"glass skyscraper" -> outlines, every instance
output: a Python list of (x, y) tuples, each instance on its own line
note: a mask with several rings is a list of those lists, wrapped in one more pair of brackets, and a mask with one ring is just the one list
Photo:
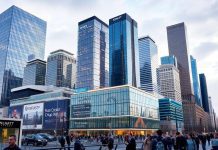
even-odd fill
[(157, 79), (157, 74), (156, 70), (158, 67), (158, 51), (157, 46), (155, 43), (155, 41), (148, 36), (144, 37), (143, 37), (138, 40), (139, 42), (139, 55), (140, 71), (140, 75), (141, 89), (142, 89), (148, 92), (153, 92), (160, 93), (158, 92)]
[(1, 59), (0, 68), (0, 106), (8, 105), (11, 95), (11, 89), (22, 85), (22, 81), (24, 72), (24, 68), (28, 60), (28, 56), (31, 55), (35, 57), (43, 60), (44, 58), (45, 43), (46, 35), (46, 22), (19, 8), (15, 6), (13, 6), (0, 14), (0, 61)]
[(167, 65), (171, 64), (175, 66), (177, 69), (178, 67), (177, 60), (175, 56), (171, 55), (172, 56), (167, 56), (161, 57), (161, 65), (163, 65), (167, 64)]
[(194, 92), (196, 103), (200, 106), (202, 106), (201, 97), (200, 89), (199, 84), (199, 78), (197, 68), (197, 64), (196, 59), (192, 56), (190, 56), (191, 63), (192, 73), (193, 86)]
[(128, 14), (123, 14), (121, 15), (113, 18), (109, 20), (109, 40), (110, 44), (109, 48), (109, 52), (110, 58), (109, 56), (110, 72), (109, 70), (110, 76), (110, 86), (115, 86), (128, 84), (133, 86), (136, 87), (140, 87), (140, 81), (139, 64), (139, 60), (138, 39), (138, 35), (137, 22), (131, 18)]
[(208, 96), (207, 85), (206, 78), (204, 74), (199, 74), (200, 83), (201, 95), (202, 101), (202, 105), (204, 109), (204, 111), (209, 112), (210, 111), (209, 108), (209, 103)]
[(59, 87), (62, 87), (75, 88), (76, 80), (76, 60), (73, 55), (73, 54), (61, 49), (49, 53), (51, 54), (48, 56), (47, 63), (46, 81), (46, 85), (51, 85)]
[(38, 59), (34, 59), (34, 60), (29, 61), (24, 69), (24, 71), (23, 84), (22, 84), (23, 86), (28, 85), (45, 85), (45, 81), (46, 67), (46, 62), (42, 60)]
[(95, 16), (93, 16), (78, 23), (79, 27), (78, 36), (78, 40), (77, 73), (77, 81), (76, 88), (84, 88), (88, 90), (96, 89), (109, 86), (109, 34), (108, 25)]
[(180, 73), (181, 91), (183, 101), (184, 100), (192, 101), (194, 100), (194, 96), (192, 82), (192, 75), (190, 61), (190, 57), (188, 47), (187, 35), (186, 31), (186, 27), (184, 23), (180, 23), (178, 24), (177, 24), (170, 26), (167, 27), (167, 35), (168, 41), (169, 55), (174, 55), (177, 59), (178, 64), (178, 68)]

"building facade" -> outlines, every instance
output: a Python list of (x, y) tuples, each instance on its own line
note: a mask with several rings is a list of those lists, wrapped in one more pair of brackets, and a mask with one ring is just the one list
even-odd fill
[(199, 78), (197, 68), (197, 64), (196, 59), (192, 56), (190, 56), (191, 64), (192, 74), (193, 86), (195, 98), (196, 103), (200, 106), (202, 106), (201, 95), (199, 83)]
[[(25, 86), (13, 89), (16, 94), (21, 93), (27, 93), (23, 96), (24, 97), (20, 96), (11, 100), (10, 101), (10, 106), (8, 110), (8, 118), (13, 118), (22, 119), (23, 123), (22, 127), (24, 135), (29, 134), (41, 132), (45, 132), (54, 135), (62, 135), (68, 131), (69, 125), (69, 108), (70, 96), (74, 93), (72, 93), (71, 89), (62, 87), (46, 86), (42, 86), (36, 85), (34, 86)], [(35, 90), (43, 92), (40, 94), (31, 94)]]
[(0, 15), (0, 56), (1, 63), (0, 66), (0, 106), (9, 105), (9, 101), (11, 98), (11, 89), (20, 86), (22, 86), (22, 82), (24, 73), (24, 68), (28, 59), (28, 55), (34, 55), (35, 58), (44, 59), (45, 44), (46, 32), (46, 22), (31, 14), (15, 6), (13, 6), (8, 9), (2, 13)]
[(36, 60), (29, 61), (24, 69), (24, 71), (23, 84), (22, 84), (23, 86), (28, 85), (45, 85), (46, 66), (46, 62), (42, 60), (38, 59), (34, 59)]
[(140, 87), (140, 82), (139, 61), (138, 39), (138, 35), (137, 22), (131, 18), (128, 14), (123, 14), (121, 15), (113, 18), (109, 20), (109, 44), (110, 42), (109, 51), (109, 70), (110, 68), (109, 74), (110, 86), (127, 85), (125, 84), (131, 85), (135, 87)]
[(181, 93), (182, 97), (183, 100), (194, 101), (193, 87), (192, 84), (192, 76), (190, 58), (188, 44), (187, 38), (186, 27), (184, 23), (181, 23), (177, 24), (170, 26), (167, 27), (167, 33), (168, 43), (169, 55), (174, 55), (177, 59), (178, 64), (178, 68), (180, 73)]
[(159, 128), (158, 100), (158, 99), (151, 94), (144, 91), (128, 85), (119, 86), (90, 91), (72, 95), (71, 100), (70, 109), (71, 107), (70, 120), (70, 131), (79, 133), (80, 134), (92, 134), (110, 132), (115, 132), (116, 135), (123, 135), (127, 133), (139, 134), (143, 135), (151, 132)]
[(106, 87), (110, 86), (109, 85), (109, 32), (108, 25), (95, 16), (91, 17), (78, 23), (79, 27), (78, 36), (78, 40), (77, 73), (77, 82), (76, 87), (79, 88), (86, 88), (87, 90), (91, 90)]
[(166, 65), (164, 64), (170, 65), (168, 64), (175, 66), (177, 69), (178, 67), (178, 65), (176, 57), (173, 55), (169, 55), (171, 56), (167, 56), (161, 57), (161, 65)]
[(163, 65), (162, 65), (157, 69), (158, 83), (160, 90), (161, 95), (162, 95), (166, 98), (175, 99), (173, 100), (181, 101), (181, 95), (180, 82), (179, 71), (177, 67), (171, 64), (165, 64)]
[(159, 90), (157, 82), (157, 74), (156, 70), (158, 67), (158, 51), (157, 46), (155, 43), (155, 41), (148, 36), (144, 37), (143, 37), (138, 40), (139, 44), (139, 54), (140, 72), (140, 81), (141, 89), (142, 89), (148, 92), (154, 92), (159, 93)]
[(53, 52), (52, 51), (48, 57), (47, 62), (46, 81), (46, 85), (53, 85), (58, 87), (62, 87), (75, 88), (76, 80), (76, 60), (73, 55), (73, 54), (61, 49), (60, 49)]
[(204, 110), (204, 111), (209, 112), (210, 112), (209, 105), (208, 95), (207, 86), (206, 78), (204, 74), (199, 74), (200, 84), (201, 94), (202, 102), (202, 106)]
[(184, 129), (183, 116), (183, 112), (182, 103), (172, 99), (166, 98), (162, 98), (164, 99), (159, 99), (159, 107), (160, 123), (160, 127), (163, 132), (169, 132), (171, 134), (175, 134), (177, 131), (182, 132)]

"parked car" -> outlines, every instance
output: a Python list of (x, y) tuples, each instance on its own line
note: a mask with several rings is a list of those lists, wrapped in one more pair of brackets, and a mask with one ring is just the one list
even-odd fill
[(53, 136), (47, 133), (38, 133), (38, 135), (39, 135), (45, 139), (49, 142), (56, 141), (56, 137)]
[(26, 144), (27, 145), (31, 144), (35, 146), (42, 145), (42, 146), (46, 146), (47, 144), (47, 140), (45, 139), (41, 136), (37, 134), (29, 134), (31, 135), (26, 135), (23, 141), (23, 145)]

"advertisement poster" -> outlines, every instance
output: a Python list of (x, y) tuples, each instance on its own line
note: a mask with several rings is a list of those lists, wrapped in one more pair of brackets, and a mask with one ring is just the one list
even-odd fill
[(23, 110), (23, 106), (11, 106), (10, 108), (9, 106), (8, 113), (8, 118), (21, 119), (22, 117)]
[(34, 104), (24, 105), (23, 110), (23, 129), (42, 129), (42, 125), (43, 111), (43, 103), (36, 103)]
[(54, 130), (58, 129), (59, 130), (63, 128), (64, 129), (68, 128), (68, 118), (67, 114), (69, 114), (69, 100), (59, 100), (55, 101), (47, 102), (44, 104), (44, 124), (43, 129), (50, 129)]
[(89, 103), (85, 104), (72, 105), (71, 116), (73, 118), (77, 118), (90, 117), (91, 109), (91, 104)]

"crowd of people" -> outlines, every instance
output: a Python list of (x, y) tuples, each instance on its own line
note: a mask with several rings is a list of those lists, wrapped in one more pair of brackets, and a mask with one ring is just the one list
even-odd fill
[(211, 145), (212, 149), (213, 150), (218, 150), (218, 133), (212, 134), (214, 133), (202, 134), (196, 134), (192, 133), (183, 135), (182, 133), (178, 132), (173, 136), (168, 134), (163, 134), (162, 130), (158, 130), (155, 134), (151, 135), (143, 136), (135, 136), (131, 135), (121, 136), (106, 135), (92, 136), (94, 137), (88, 136), (79, 136), (81, 137), (66, 136), (66, 142), (69, 146), (71, 141), (74, 141), (74, 149), (77, 150), (81, 150), (85, 149), (81, 141), (85, 139), (87, 141), (91, 143), (92, 142), (101, 143), (101, 145), (100, 150), (110, 150), (114, 149), (117, 145), (125, 143), (126, 147), (126, 150), (136, 150), (137, 142), (143, 143), (142, 147), (140, 147), (144, 150), (193, 150), (197, 150), (201, 149), (206, 150), (206, 145)]

